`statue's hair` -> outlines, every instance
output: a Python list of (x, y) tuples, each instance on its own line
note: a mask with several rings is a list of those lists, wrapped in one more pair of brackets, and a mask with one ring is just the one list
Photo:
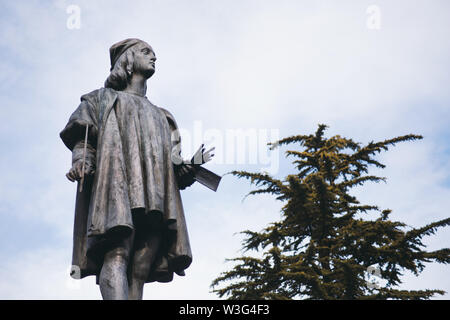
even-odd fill
[(104, 84), (105, 88), (111, 88), (115, 90), (120, 91), (126, 88), (127, 84), (131, 78), (133, 72), (134, 60), (134, 48), (130, 48), (124, 52), (119, 58), (116, 62), (112, 69), (110, 74), (106, 80)]

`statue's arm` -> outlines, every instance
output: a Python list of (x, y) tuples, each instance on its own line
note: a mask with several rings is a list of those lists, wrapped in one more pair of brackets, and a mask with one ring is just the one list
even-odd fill
[(175, 174), (179, 189), (182, 190), (192, 185), (195, 181), (195, 165), (183, 160), (181, 154), (181, 139), (177, 130), (172, 130), (172, 153), (171, 158)]
[(171, 157), (175, 172), (175, 173), (179, 188), (182, 190), (192, 185), (196, 181), (195, 176), (199, 166), (211, 160), (214, 155), (213, 153), (214, 147), (205, 152), (204, 144), (202, 144), (190, 161), (184, 161), (181, 156), (181, 137), (179, 133), (178, 126), (172, 114), (167, 110), (163, 108), (159, 108), (165, 115), (170, 127), (171, 131), (172, 153)]
[(172, 149), (171, 152), (171, 158), (178, 186), (180, 190), (182, 190), (192, 185), (195, 181), (194, 177), (195, 171), (195, 167), (191, 164), (184, 161), (181, 156), (181, 137), (179, 133), (178, 126), (172, 114), (167, 110), (163, 108), (159, 107), (159, 108), (163, 113), (167, 120), (170, 128)]
[[(66, 175), (69, 180), (73, 181), (81, 179), (83, 164), (84, 152), (86, 149), (85, 166), (85, 174), (87, 175), (94, 174), (95, 170), (96, 149), (95, 149), (97, 138), (97, 113), (92, 103), (85, 99), (82, 99), (81, 103), (71, 116), (65, 128), (60, 134), (60, 136), (64, 143), (72, 152), (72, 167)], [(85, 148), (86, 127), (88, 127), (88, 140)]]
[[(80, 180), (82, 176), (83, 164), (83, 159), (85, 159), (85, 163), (84, 174), (87, 175), (93, 175), (95, 172), (95, 168), (96, 150), (88, 142), (85, 149), (85, 145), (84, 141), (80, 141), (76, 143), (72, 151), (72, 167), (66, 175), (69, 180), (73, 182), (76, 180)], [(84, 153), (86, 150), (86, 154)]]

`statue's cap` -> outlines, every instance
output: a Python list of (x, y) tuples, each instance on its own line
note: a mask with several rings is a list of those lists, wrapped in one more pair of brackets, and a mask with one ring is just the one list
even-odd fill
[(111, 70), (113, 69), (115, 64), (119, 58), (126, 50), (139, 43), (142, 43), (143, 41), (139, 39), (133, 38), (129, 38), (116, 43), (111, 46), (110, 50)]

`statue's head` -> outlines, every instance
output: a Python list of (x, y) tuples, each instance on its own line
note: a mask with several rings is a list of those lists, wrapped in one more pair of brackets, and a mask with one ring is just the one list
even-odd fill
[(134, 74), (138, 74), (143, 76), (147, 79), (153, 75), (155, 71), (155, 64), (156, 58), (152, 47), (144, 41), (137, 39), (127, 39), (114, 44), (110, 49), (111, 72), (105, 82), (105, 87), (117, 90), (123, 90)]

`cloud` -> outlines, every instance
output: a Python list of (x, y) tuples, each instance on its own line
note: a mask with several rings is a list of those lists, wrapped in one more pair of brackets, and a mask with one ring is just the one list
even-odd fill
[(0, 288), (0, 297), (3, 299), (97, 299), (101, 298), (100, 293), (95, 287), (95, 278), (91, 278), (86, 280), (77, 281), (70, 278), (69, 273), (70, 265), (66, 264), (71, 254), (68, 248), (58, 247), (56, 246), (52, 248), (44, 248), (34, 251), (28, 251), (22, 252), (9, 259), (0, 266), (0, 274), (3, 279), (8, 279), (8, 281), (2, 281)]
[[(350, 1), (313, 3), (301, 1), (265, 2), (258, 1), (224, 2), (136, 1), (132, 4), (116, 1), (78, 1), (81, 11), (81, 30), (66, 29), (66, 7), (73, 2), (59, 0), (47, 3), (33, 2), (11, 2), (3, 6), (0, 22), (0, 66), (4, 72), (0, 76), (0, 93), (2, 97), (0, 139), (4, 152), (0, 158), (0, 215), (10, 229), (18, 228), (25, 233), (14, 235), (11, 243), (11, 232), (1, 235), (0, 293), (3, 298), (100, 298), (93, 278), (80, 281), (82, 290), (69, 290), (65, 284), (65, 271), (70, 260), (70, 247), (75, 189), (63, 176), (70, 166), (70, 152), (62, 145), (58, 135), (83, 94), (102, 86), (109, 70), (108, 48), (113, 43), (127, 37), (140, 37), (152, 44), (158, 58), (156, 75), (150, 80), (148, 96), (152, 102), (171, 111), (182, 128), (192, 132), (195, 120), (202, 120), (204, 130), (249, 129), (279, 129), (280, 137), (315, 131), (317, 123), (330, 124), (329, 135), (340, 134), (365, 142), (411, 133), (424, 134), (424, 141), (402, 144), (380, 158), (388, 164), (386, 170), (377, 173), (388, 177), (388, 183), (370, 186), (355, 192), (366, 202), (393, 209), (393, 218), (418, 226), (448, 216), (449, 182), (449, 107), (448, 76), (450, 46), (446, 32), (449, 26), (449, 4), (445, 1), (377, 1), (382, 16), (381, 29), (377, 31), (366, 29), (368, 2)], [(198, 185), (183, 193), (195, 260), (186, 277), (166, 285), (148, 285), (145, 298), (214, 298), (208, 291), (211, 280), (227, 267), (222, 261), (238, 254), (240, 238), (232, 234), (247, 229), (257, 230), (278, 217), (281, 204), (268, 197), (241, 200), (250, 187), (245, 181), (225, 176), (216, 194)], [(406, 277), (408, 285), (440, 287), (450, 292), (450, 284), (440, 281), (445, 271), (443, 266), (431, 266), (422, 279)], [(259, 170), (259, 165), (218, 164), (213, 162), (207, 167), (221, 174), (234, 169)], [(450, 240), (443, 229), (435, 236), (427, 239), (430, 248), (447, 247)], [(280, 158), (279, 178), (292, 171), (289, 161)]]

